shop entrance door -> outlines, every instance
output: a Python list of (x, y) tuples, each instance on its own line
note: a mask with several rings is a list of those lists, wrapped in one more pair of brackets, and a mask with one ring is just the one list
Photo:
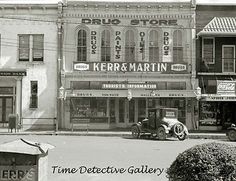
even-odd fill
[(120, 98), (119, 101), (119, 115), (118, 126), (121, 127), (126, 127), (130, 125), (135, 122), (135, 100), (133, 99), (132, 98), (129, 102), (129, 100), (125, 98)]
[(13, 98), (11, 97), (0, 97), (0, 124), (3, 128), (4, 127), (4, 123), (8, 123), (8, 115), (13, 113)]

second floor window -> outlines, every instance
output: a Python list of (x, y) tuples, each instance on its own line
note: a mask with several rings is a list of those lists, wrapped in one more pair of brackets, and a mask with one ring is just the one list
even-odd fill
[(86, 61), (87, 59), (87, 33), (86, 31), (81, 29), (81, 30), (78, 31), (78, 36), (77, 51), (77, 61)]
[(104, 30), (103, 32), (102, 30), (101, 43), (101, 61), (110, 61), (111, 59), (111, 54), (110, 39), (110, 31), (108, 30)]
[(41, 34), (35, 34), (31, 35), (27, 34), (20, 34), (19, 36), (18, 34), (19, 40), (19, 61), (43, 61), (44, 57), (44, 36)]
[(176, 62), (182, 62), (183, 60), (183, 53), (182, 38), (182, 32), (179, 30), (175, 30), (173, 34), (173, 61)]
[(134, 62), (135, 60), (135, 42), (134, 31), (132, 30), (128, 30), (127, 32), (126, 30), (125, 37), (125, 61), (130, 62)]
[(156, 30), (152, 30), (151, 32), (150, 30), (149, 39), (149, 61), (152, 62), (159, 62), (159, 54), (158, 39), (158, 32)]
[(206, 64), (210, 64), (214, 63), (214, 39), (212, 38), (203, 38), (202, 43), (202, 62), (203, 60)]

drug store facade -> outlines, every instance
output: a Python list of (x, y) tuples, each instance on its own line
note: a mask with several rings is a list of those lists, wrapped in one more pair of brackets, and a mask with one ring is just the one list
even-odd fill
[(63, 88), (65, 89), (65, 96), (62, 128), (71, 128), (71, 122), (88, 122), (90, 128), (97, 129), (128, 128), (132, 124), (146, 117), (148, 108), (163, 106), (166, 107), (177, 107), (179, 110), (179, 120), (186, 124), (189, 129), (196, 129), (197, 107), (197, 101), (194, 92), (196, 87), (195, 74), (194, 43), (193, 39), (195, 36), (194, 26), (195, 10), (195, 4), (188, 1), (183, 1), (174, 3), (147, 1), (108, 2), (96, 1), (67, 1), (63, 10), (64, 29), (63, 46), (63, 62), (61, 79)]

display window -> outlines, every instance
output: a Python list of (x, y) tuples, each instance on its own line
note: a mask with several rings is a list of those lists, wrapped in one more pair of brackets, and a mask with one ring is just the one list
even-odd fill
[(71, 112), (71, 119), (78, 118), (86, 118), (90, 119), (90, 122), (107, 122), (107, 100), (104, 98), (74, 98), (72, 99), (71, 100), (71, 108), (70, 106)]

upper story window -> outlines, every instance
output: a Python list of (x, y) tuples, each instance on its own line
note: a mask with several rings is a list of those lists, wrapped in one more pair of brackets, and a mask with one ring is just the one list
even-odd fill
[(214, 59), (214, 38), (203, 38), (202, 43), (202, 61), (203, 59), (204, 63), (209, 64), (214, 64), (215, 60)]
[(104, 30), (103, 32), (102, 30), (101, 41), (101, 61), (111, 61), (111, 54), (110, 39), (110, 31), (108, 30)]
[(223, 72), (229, 72), (234, 73), (235, 71), (235, 46), (233, 45), (223, 45), (222, 50), (222, 60)]
[(151, 30), (149, 34), (149, 61), (152, 62), (159, 62), (159, 54), (158, 39), (158, 31), (154, 30)]
[(26, 34), (20, 34), (19, 36), (18, 34), (19, 40), (19, 61), (43, 61), (44, 55), (44, 35), (40, 34), (32, 34), (34, 35)]
[(135, 42), (134, 31), (132, 30), (128, 30), (127, 32), (126, 30), (125, 37), (125, 61), (130, 62), (134, 62), (135, 60)]
[(87, 32), (85, 30), (81, 29), (78, 32), (78, 37), (77, 52), (77, 61), (86, 61), (87, 59)]
[(183, 42), (182, 37), (182, 31), (178, 30), (175, 30), (173, 34), (173, 61), (176, 62), (182, 62), (183, 60), (183, 45), (181, 44), (183, 44), (182, 40)]

